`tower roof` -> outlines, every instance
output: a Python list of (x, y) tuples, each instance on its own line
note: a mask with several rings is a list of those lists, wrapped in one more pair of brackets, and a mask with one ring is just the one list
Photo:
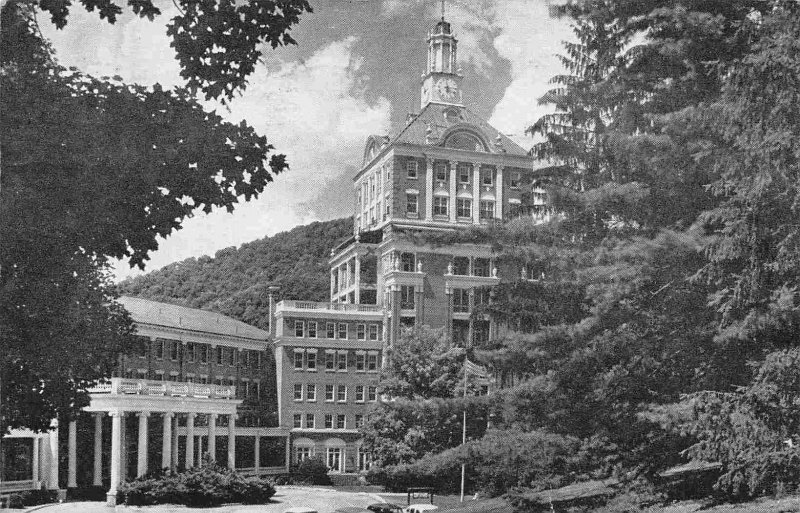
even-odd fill
[(487, 153), (502, 153), (521, 156), (528, 156), (527, 151), (466, 107), (429, 103), (422, 110), (412, 121), (401, 128), (391, 137), (391, 144), (402, 143), (425, 145), (440, 145), (445, 142), (444, 138), (454, 131), (460, 128), (476, 133), (483, 139), (487, 148)]

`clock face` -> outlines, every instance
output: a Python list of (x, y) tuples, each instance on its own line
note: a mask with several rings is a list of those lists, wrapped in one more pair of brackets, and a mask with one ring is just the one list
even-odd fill
[(457, 87), (457, 83), (453, 79), (449, 78), (444, 78), (438, 80), (435, 87), (441, 98), (447, 100), (452, 100), (456, 99), (458, 92)]

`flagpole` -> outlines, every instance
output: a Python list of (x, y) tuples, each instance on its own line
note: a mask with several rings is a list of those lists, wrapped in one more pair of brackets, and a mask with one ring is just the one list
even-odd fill
[[(468, 358), (465, 354), (464, 371), (464, 403), (462, 427), (462, 446), (466, 444), (466, 410), (467, 406), (466, 402), (467, 394), (467, 364)], [(462, 462), (461, 471), (461, 479), (460, 502), (464, 502), (465, 482), (465, 469), (466, 467), (465, 462)]]

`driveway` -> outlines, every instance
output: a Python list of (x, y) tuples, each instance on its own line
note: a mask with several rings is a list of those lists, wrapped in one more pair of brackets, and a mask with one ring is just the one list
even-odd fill
[(111, 508), (100, 502), (73, 502), (46, 506), (32, 509), (42, 513), (112, 513), (115, 509), (117, 513), (166, 513), (171, 512), (196, 513), (283, 513), (286, 509), (296, 506), (305, 506), (316, 510), (320, 513), (331, 513), (338, 508), (349, 507), (364, 507), (375, 502), (385, 502), (379, 496), (370, 493), (356, 492), (346, 492), (328, 488), (293, 486), (277, 486), (277, 492), (270, 504), (262, 505), (229, 505), (212, 508), (190, 508), (174, 505), (162, 505), (143, 507), (135, 507), (119, 506)]

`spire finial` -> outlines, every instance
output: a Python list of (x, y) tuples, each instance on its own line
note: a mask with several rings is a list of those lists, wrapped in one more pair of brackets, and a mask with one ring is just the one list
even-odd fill
[(444, 23), (445, 17), (445, 0), (441, 0), (441, 19)]

